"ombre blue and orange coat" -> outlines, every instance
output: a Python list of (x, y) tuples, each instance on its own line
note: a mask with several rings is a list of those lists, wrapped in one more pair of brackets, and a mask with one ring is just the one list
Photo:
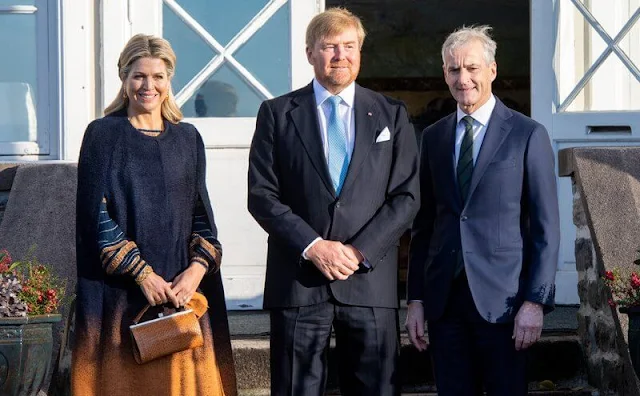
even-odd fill
[[(205, 153), (203, 141), (195, 127), (187, 123), (172, 124), (166, 121), (163, 133), (158, 136), (143, 135), (131, 125), (123, 111), (94, 121), (88, 127), (84, 137), (78, 167), (77, 220), (77, 269), (78, 277), (75, 331), (76, 337), (73, 349), (72, 378), (72, 394), (81, 396), (146, 394), (171, 395), (237, 395), (236, 380), (229, 335), (224, 293), (219, 270), (221, 249), (205, 181)], [(141, 365), (134, 362), (129, 327), (135, 315), (148, 303), (134, 279), (150, 269), (170, 282), (193, 261), (197, 261), (209, 269), (199, 287), (209, 301), (209, 310), (200, 320), (205, 338), (203, 347), (182, 352)]]

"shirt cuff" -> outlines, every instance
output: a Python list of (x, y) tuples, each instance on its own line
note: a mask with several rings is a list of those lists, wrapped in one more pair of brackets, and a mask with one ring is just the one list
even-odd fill
[(306, 254), (309, 249), (315, 244), (323, 238), (320, 237), (318, 237), (315, 239), (303, 250), (302, 255), (303, 259), (308, 260), (308, 258)]
[(410, 300), (407, 302), (408, 304), (416, 302), (422, 304), (423, 304), (423, 301), (421, 300)]
[(362, 263), (367, 269), (371, 269), (372, 267), (368, 260), (360, 250), (357, 251), (362, 255), (363, 259)]

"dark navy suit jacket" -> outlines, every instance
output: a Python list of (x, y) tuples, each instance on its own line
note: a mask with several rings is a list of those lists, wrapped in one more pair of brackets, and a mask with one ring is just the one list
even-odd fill
[(543, 304), (546, 312), (554, 307), (555, 279), (559, 248), (559, 215), (553, 151), (545, 127), (531, 119), (506, 107), (501, 101), (497, 100), (474, 169), (467, 202), (463, 204), (456, 181), (454, 153), (456, 114), (451, 114), (424, 130), (422, 139), (420, 180), (421, 188), (421, 207), (413, 224), (408, 281), (408, 300), (423, 300), (426, 320), (436, 320), (443, 314), (453, 277), (454, 265), (458, 251), (462, 249), (469, 286), (478, 312), (489, 322), (511, 322), (524, 300)]
[[(417, 146), (414, 132), (403, 103), (356, 85), (354, 106), (355, 126), (355, 143), (345, 182), (339, 196), (335, 194), (324, 155), (313, 88), (311, 84), (301, 89), (262, 103), (249, 155), (248, 188), (248, 207), (251, 214), (269, 235), (264, 300), (264, 308), (279, 308), (311, 305), (329, 300), (331, 295), (339, 302), (350, 305), (397, 308), (397, 247), (400, 236), (409, 227), (418, 209), (419, 199)], [(317, 237), (351, 244), (361, 252), (371, 265), (371, 270), (363, 268), (344, 281), (329, 282), (312, 263), (301, 259), (301, 252)], [(386, 128), (391, 132), (389, 140), (375, 141)]]

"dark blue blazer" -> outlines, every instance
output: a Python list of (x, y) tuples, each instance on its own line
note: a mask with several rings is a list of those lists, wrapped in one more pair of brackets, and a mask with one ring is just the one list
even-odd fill
[(501, 101), (497, 100), (474, 169), (467, 203), (463, 204), (456, 181), (454, 153), (456, 114), (451, 114), (424, 130), (422, 139), (420, 180), (421, 188), (421, 207), (413, 223), (408, 282), (408, 300), (423, 300), (426, 320), (436, 320), (443, 314), (453, 277), (454, 265), (458, 251), (462, 249), (469, 286), (478, 311), (489, 322), (511, 322), (524, 300), (543, 304), (547, 313), (554, 307), (555, 279), (559, 248), (559, 214), (553, 152), (547, 132), (542, 125), (525, 116), (506, 107)]
[[(417, 143), (403, 103), (356, 85), (354, 106), (355, 128), (355, 145), (343, 188), (337, 197), (332, 185), (323, 149), (313, 89), (311, 84), (301, 89), (262, 103), (258, 114), (256, 128), (249, 155), (248, 186), (248, 210), (269, 235), (264, 300), (264, 308), (305, 306), (327, 301), (331, 295), (343, 304), (376, 307), (397, 307), (397, 247), (400, 236), (409, 227), (418, 209), (419, 200)], [(317, 237), (350, 244), (359, 249), (372, 266), (370, 270), (362, 269), (344, 281), (329, 282), (310, 261), (301, 260), (301, 252)], [(376, 142), (377, 138), (386, 127), (390, 133), (390, 139)]]

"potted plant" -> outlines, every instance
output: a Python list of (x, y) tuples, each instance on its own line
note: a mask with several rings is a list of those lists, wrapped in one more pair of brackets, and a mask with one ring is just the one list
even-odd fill
[(61, 315), (57, 313), (64, 290), (64, 283), (54, 275), (49, 267), (40, 263), (31, 252), (26, 260), (13, 262), (8, 250), (0, 250), (0, 340), (0, 395), (13, 396), (36, 396), (49, 372), (52, 350), (52, 325), (61, 320)]
[[(613, 308), (617, 307), (620, 313), (627, 314), (629, 319), (628, 330), (628, 345), (631, 358), (635, 373), (640, 379), (640, 276), (639, 272), (628, 267), (618, 268), (617, 267), (612, 270), (607, 270), (602, 278), (605, 284), (611, 292), (611, 297), (608, 301), (609, 305)], [(634, 261), (634, 265), (640, 265), (640, 258)]]

